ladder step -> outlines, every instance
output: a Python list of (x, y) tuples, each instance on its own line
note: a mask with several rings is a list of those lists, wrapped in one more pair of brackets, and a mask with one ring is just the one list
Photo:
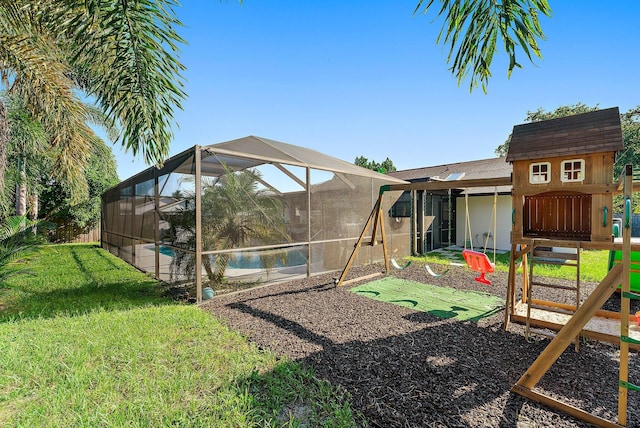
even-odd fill
[(529, 332), (532, 333), (547, 337), (552, 338), (556, 337), (556, 334), (554, 333), (543, 330), (532, 328), (531, 329), (530, 327)]
[(574, 291), (578, 291), (578, 287), (566, 286), (561, 285), (544, 283), (540, 282), (533, 281), (532, 283), (531, 281), (531, 285), (543, 286), (544, 287), (558, 289)]
[(632, 344), (636, 344), (640, 345), (640, 340), (634, 339), (628, 336), (621, 336), (621, 341)]
[(578, 261), (578, 253), (569, 253), (553, 251), (547, 247), (547, 249), (541, 249), (544, 247), (538, 247), (534, 250), (533, 257), (536, 258), (562, 260), (562, 261), (569, 260)]
[(570, 310), (541, 305), (531, 304), (528, 306), (533, 309), (537, 309), (544, 310), (548, 312), (552, 312), (569, 315), (574, 315), (575, 312)]
[(579, 265), (576, 263), (572, 263), (561, 260), (556, 261), (548, 259), (534, 259), (535, 264), (550, 265), (563, 266), (576, 267)]
[(640, 392), (640, 386), (627, 382), (623, 381), (620, 381), (619, 384), (622, 387), (631, 390), (635, 391)]

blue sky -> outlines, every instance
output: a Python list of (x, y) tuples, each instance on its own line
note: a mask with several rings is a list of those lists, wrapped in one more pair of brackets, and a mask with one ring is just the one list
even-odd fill
[[(524, 68), (515, 70), (509, 80), (506, 76), (506, 57), (501, 53), (494, 61), (487, 95), (479, 88), (470, 93), (466, 81), (460, 86), (448, 70), (445, 48), (435, 43), (441, 24), (434, 13), (412, 15), (417, 0), (378, 1), (290, 0), (246, 0), (242, 1), (185, 0), (177, 12), (185, 27), (179, 31), (188, 42), (181, 52), (188, 98), (175, 116), (178, 125), (171, 148), (172, 156), (196, 144), (209, 145), (250, 135), (254, 135), (307, 147), (352, 162), (358, 155), (381, 162), (388, 156), (399, 170), (493, 157), (495, 148), (505, 141), (513, 126), (524, 122), (527, 112), (542, 108), (546, 110), (580, 102), (605, 108), (618, 106), (622, 113), (640, 104), (640, 53), (637, 45), (640, 40), (640, 1), (550, 0), (553, 16), (541, 20), (547, 39), (541, 44), (543, 59), (531, 64), (522, 53), (520, 61)], [(144, 162), (114, 147), (121, 180), (147, 168)]]

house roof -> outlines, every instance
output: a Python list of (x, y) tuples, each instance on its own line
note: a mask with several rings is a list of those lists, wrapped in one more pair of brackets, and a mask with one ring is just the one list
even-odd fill
[[(393, 177), (412, 182), (444, 180), (453, 182), (458, 179), (465, 180), (470, 180), (511, 177), (513, 169), (512, 165), (505, 160), (505, 156), (493, 158), (439, 165), (391, 172), (387, 174)], [(496, 190), (493, 188), (474, 188), (464, 192), (471, 194), (477, 194), (492, 193)], [(498, 193), (507, 193), (511, 191), (511, 186), (498, 186)]]
[(615, 107), (565, 117), (517, 125), (513, 129), (506, 161), (511, 162), (521, 160), (529, 160), (604, 152), (615, 152), (623, 149), (623, 143), (619, 110)]

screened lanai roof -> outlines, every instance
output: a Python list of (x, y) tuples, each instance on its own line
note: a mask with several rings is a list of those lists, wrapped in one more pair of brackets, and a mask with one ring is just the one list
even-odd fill
[[(272, 164), (277, 167), (281, 164), (292, 165), (361, 176), (365, 176), (379, 179), (381, 174), (319, 152), (314, 150), (277, 141), (254, 136), (248, 136), (243, 138), (233, 140), (209, 146), (202, 147), (201, 174), (208, 176), (218, 176), (224, 174), (230, 170), (242, 170), (265, 164)], [(180, 165), (173, 171), (181, 173), (193, 174), (195, 166), (188, 155), (191, 149), (169, 160), (165, 165), (178, 163)], [(404, 181), (385, 175), (385, 181), (391, 182), (404, 183)]]

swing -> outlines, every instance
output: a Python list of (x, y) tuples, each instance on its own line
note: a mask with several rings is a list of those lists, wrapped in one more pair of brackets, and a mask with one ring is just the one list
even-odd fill
[(483, 283), (487, 285), (491, 285), (492, 283), (489, 279), (485, 277), (485, 273), (491, 273), (495, 271), (495, 266), (489, 259), (486, 254), (481, 252), (465, 249), (464, 248), (462, 254), (469, 268), (475, 271), (480, 272), (480, 276), (476, 277), (475, 280), (479, 282)]
[[(462, 253), (464, 259), (470, 269), (479, 272), (479, 276), (475, 278), (476, 281), (490, 286), (493, 283), (484, 275), (487, 273), (492, 273), (495, 271), (496, 249), (495, 239), (497, 226), (496, 221), (497, 197), (497, 188), (495, 188), (493, 210), (493, 220), (492, 218), (494, 232), (493, 235), (494, 239), (493, 260), (493, 264), (486, 254), (490, 233), (486, 233), (484, 252), (475, 251), (473, 248), (473, 239), (471, 231), (471, 227), (468, 203), (468, 193), (465, 194), (465, 206), (466, 210), (465, 227), (465, 238), (464, 249)], [(471, 249), (467, 249), (467, 231), (469, 234), (469, 241)]]
[(449, 272), (449, 269), (446, 269), (443, 273), (439, 274), (435, 273), (430, 267), (429, 265), (425, 265), (425, 270), (426, 268), (427, 273), (436, 278), (438, 278), (444, 275), (448, 272)]
[(396, 261), (396, 260), (392, 258), (390, 261), (394, 268), (401, 271), (410, 266), (411, 262), (410, 259), (404, 266), (400, 266)]

